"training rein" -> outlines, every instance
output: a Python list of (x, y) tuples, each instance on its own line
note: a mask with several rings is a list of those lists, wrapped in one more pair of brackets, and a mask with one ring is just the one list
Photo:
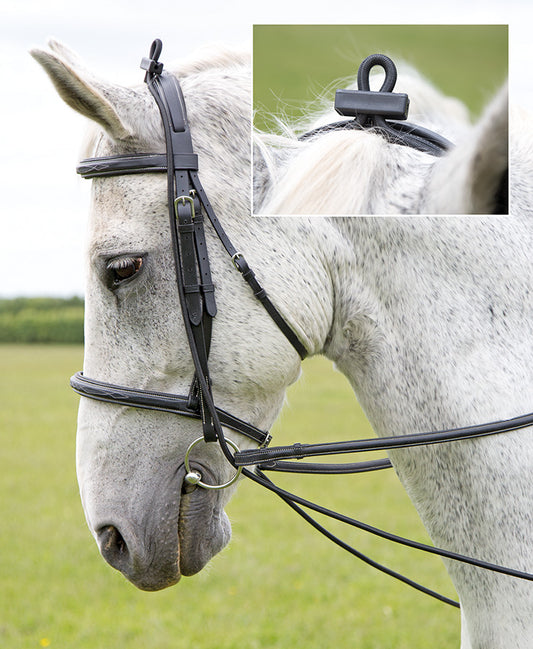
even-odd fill
[[(277, 486), (264, 473), (268, 471), (317, 474), (359, 473), (392, 467), (388, 459), (340, 464), (325, 464), (287, 461), (312, 457), (369, 451), (381, 451), (457, 441), (514, 431), (533, 425), (533, 414), (493, 423), (457, 429), (401, 436), (319, 444), (296, 444), (289, 446), (267, 448), (271, 439), (270, 434), (217, 407), (213, 398), (208, 364), (212, 326), (217, 310), (204, 229), (204, 212), (235, 267), (276, 324), (303, 360), (307, 354), (305, 347), (270, 299), (241, 252), (233, 246), (212, 207), (198, 177), (198, 158), (193, 149), (183, 95), (177, 78), (163, 70), (159, 57), (163, 46), (158, 39), (152, 45), (149, 57), (142, 60), (141, 66), (146, 72), (145, 81), (160, 111), (165, 135), (166, 153), (143, 153), (90, 158), (80, 162), (77, 171), (83, 178), (98, 178), (141, 173), (166, 173), (169, 221), (180, 305), (195, 372), (188, 394), (182, 395), (139, 389), (104, 382), (76, 373), (71, 379), (71, 386), (81, 396), (122, 406), (161, 411), (201, 420), (203, 436), (191, 442), (184, 459), (187, 488), (223, 489), (234, 483), (241, 474), (275, 493), (322, 534), (361, 560), (383, 572), (435, 598), (458, 608), (458, 603), (423, 586), (369, 558), (328, 531), (305, 510), (311, 510), (399, 544), (496, 572), (532, 581), (533, 575), (413, 541), (381, 530), (308, 501)], [(396, 69), (393, 62), (383, 55), (375, 55), (363, 61), (358, 74), (358, 90), (337, 90), (335, 106), (339, 113), (355, 119), (327, 125), (304, 134), (301, 139), (311, 138), (330, 130), (370, 128), (391, 142), (437, 156), (441, 155), (452, 146), (445, 138), (431, 131), (405, 122), (388, 120), (406, 120), (409, 102), (407, 95), (392, 93), (396, 79)], [(204, 482), (200, 473), (190, 467), (189, 458), (192, 450), (201, 442), (218, 443), (225, 457), (235, 469), (235, 475), (225, 483), (216, 485)], [(242, 450), (223, 433), (223, 426), (243, 435), (258, 445), (257, 449)], [(387, 74), (379, 92), (369, 91), (369, 71), (376, 65), (382, 66)]]

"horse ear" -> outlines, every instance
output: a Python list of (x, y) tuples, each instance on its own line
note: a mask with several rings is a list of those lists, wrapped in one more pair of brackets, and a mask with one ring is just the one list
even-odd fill
[(446, 156), (436, 162), (428, 189), (426, 206), (422, 209), (427, 213), (454, 214), (496, 214), (507, 213), (508, 141), (508, 90), (506, 85), (489, 106), (479, 122), (467, 136), (467, 140), (461, 142)]
[(55, 41), (49, 41), (50, 50), (33, 49), (29, 52), (42, 66), (51, 79), (59, 94), (66, 103), (76, 111), (100, 124), (114, 140), (123, 140), (131, 137), (132, 131), (128, 126), (126, 120), (120, 116), (121, 110), (121, 102), (127, 94), (124, 88), (109, 85), (102, 81), (94, 78), (92, 74), (85, 69), (75, 54), (63, 45)]

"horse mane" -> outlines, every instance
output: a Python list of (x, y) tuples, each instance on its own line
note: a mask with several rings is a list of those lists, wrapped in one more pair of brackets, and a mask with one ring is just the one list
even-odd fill
[[(309, 106), (308, 117), (295, 121), (269, 116), (267, 122), (275, 124), (276, 133), (266, 133), (259, 130), (254, 131), (254, 171), (262, 175), (261, 183), (256, 184), (254, 211), (264, 214), (318, 214), (341, 215), (362, 213), (378, 202), (377, 189), (405, 168), (416, 166), (427, 169), (429, 162), (416, 151), (390, 144), (366, 131), (349, 130), (335, 131), (302, 141), (300, 135), (316, 128), (339, 120), (339, 116), (331, 108), (331, 98), (322, 94)], [(409, 120), (454, 139), (469, 127), (468, 110), (459, 100), (445, 96), (412, 68), (404, 65), (400, 67), (397, 89), (409, 95), (411, 102)], [(372, 75), (372, 87), (380, 87), (383, 74)], [(356, 88), (354, 79), (342, 86)], [(405, 205), (406, 212), (414, 207)]]

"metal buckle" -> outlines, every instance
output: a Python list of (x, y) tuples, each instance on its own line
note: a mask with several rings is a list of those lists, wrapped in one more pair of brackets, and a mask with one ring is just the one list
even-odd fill
[[(200, 442), (205, 442), (204, 437), (199, 437), (191, 443), (186, 452), (184, 460), (184, 463), (187, 473), (184, 481), (190, 485), (195, 485), (210, 490), (220, 490), (228, 487), (234, 483), (242, 472), (243, 467), (238, 467), (235, 475), (228, 481), (219, 485), (212, 485), (202, 481), (202, 475), (196, 470), (191, 469), (189, 462), (189, 456), (193, 448)], [(240, 452), (239, 448), (230, 438), (225, 438), (226, 443), (233, 448), (233, 451)]]
[(243, 258), (243, 254), (240, 252), (236, 252), (233, 256), (232, 254), (231, 260), (235, 268), (240, 272), (242, 272), (241, 267), (240, 269), (237, 263), (236, 264), (238, 258)]
[(190, 205), (191, 211), (191, 217), (193, 221), (195, 217), (194, 196), (181, 195), (174, 200), (174, 209), (176, 218), (179, 219), (178, 210), (178, 202), (181, 202), (184, 206), (187, 201)]

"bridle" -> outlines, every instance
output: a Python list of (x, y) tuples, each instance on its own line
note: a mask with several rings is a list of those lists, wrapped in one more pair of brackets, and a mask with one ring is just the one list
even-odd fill
[[(163, 64), (158, 61), (163, 45), (157, 39), (152, 45), (150, 57), (142, 60), (141, 67), (146, 70), (145, 80), (161, 114), (165, 133), (166, 154), (130, 154), (86, 159), (79, 164), (77, 171), (85, 178), (107, 177), (128, 174), (166, 172), (169, 217), (177, 285), (183, 320), (195, 369), (195, 375), (187, 396), (147, 391), (109, 384), (86, 377), (78, 372), (71, 380), (72, 387), (83, 396), (122, 405), (164, 411), (202, 420), (203, 438), (206, 442), (220, 441), (225, 444), (222, 424), (262, 446), (269, 442), (270, 434), (214, 406), (208, 363), (211, 339), (212, 322), (217, 310), (204, 229), (204, 211), (234, 265), (268, 313), (301, 357), (305, 358), (307, 352), (304, 346), (271, 301), (242, 254), (233, 245), (219, 221), (200, 182), (198, 175), (198, 158), (193, 150), (183, 94), (176, 78), (163, 70)], [(204, 483), (197, 483), (207, 488), (215, 486)], [(189, 475), (190, 482), (196, 478)]]
[[(454, 606), (458, 603), (430, 590), (370, 559), (332, 534), (301, 508), (309, 509), (395, 542), (493, 571), (533, 581), (533, 575), (416, 542), (383, 531), (315, 504), (282, 489), (265, 476), (265, 470), (304, 473), (358, 473), (392, 467), (388, 459), (342, 464), (324, 464), (292, 462), (286, 460), (317, 456), (403, 448), (469, 439), (517, 430), (533, 425), (533, 414), (505, 421), (452, 430), (393, 437), (320, 444), (297, 444), (285, 447), (266, 448), (271, 439), (268, 433), (217, 407), (213, 399), (208, 363), (213, 321), (217, 310), (204, 229), (204, 212), (235, 267), (276, 324), (303, 360), (307, 353), (306, 348), (273, 303), (249, 266), (243, 254), (234, 247), (214, 212), (198, 177), (198, 159), (193, 150), (183, 95), (178, 80), (164, 70), (159, 58), (163, 45), (157, 39), (152, 45), (149, 58), (142, 59), (141, 67), (146, 71), (145, 80), (161, 114), (165, 135), (166, 153), (143, 153), (83, 159), (76, 170), (86, 179), (131, 174), (166, 172), (169, 221), (180, 305), (195, 373), (188, 395), (182, 395), (139, 389), (104, 382), (76, 373), (71, 379), (71, 388), (84, 397), (123, 406), (160, 411), (201, 420), (203, 436), (192, 442), (185, 455), (186, 483), (189, 488), (223, 489), (233, 483), (241, 473), (275, 493), (320, 532), (361, 560), (423, 592)], [(433, 155), (440, 155), (452, 145), (436, 133), (406, 123), (400, 126), (387, 120), (407, 118), (408, 97), (391, 93), (396, 79), (395, 65), (387, 57), (376, 55), (365, 60), (360, 68), (358, 78), (360, 91), (342, 90), (337, 93), (336, 107), (342, 114), (356, 116), (353, 121), (337, 123), (308, 133), (305, 137), (314, 137), (320, 131), (342, 128), (372, 128), (392, 142), (417, 149)], [(209, 443), (217, 442), (236, 473), (229, 481), (219, 485), (204, 483), (201, 475), (189, 466), (190, 452), (202, 441)], [(368, 71), (376, 64), (385, 67), (387, 77), (379, 92), (371, 92), (368, 87)], [(224, 436), (223, 427), (237, 432), (255, 443), (260, 448), (240, 451), (236, 444)], [(253, 471), (244, 467), (255, 465)]]

